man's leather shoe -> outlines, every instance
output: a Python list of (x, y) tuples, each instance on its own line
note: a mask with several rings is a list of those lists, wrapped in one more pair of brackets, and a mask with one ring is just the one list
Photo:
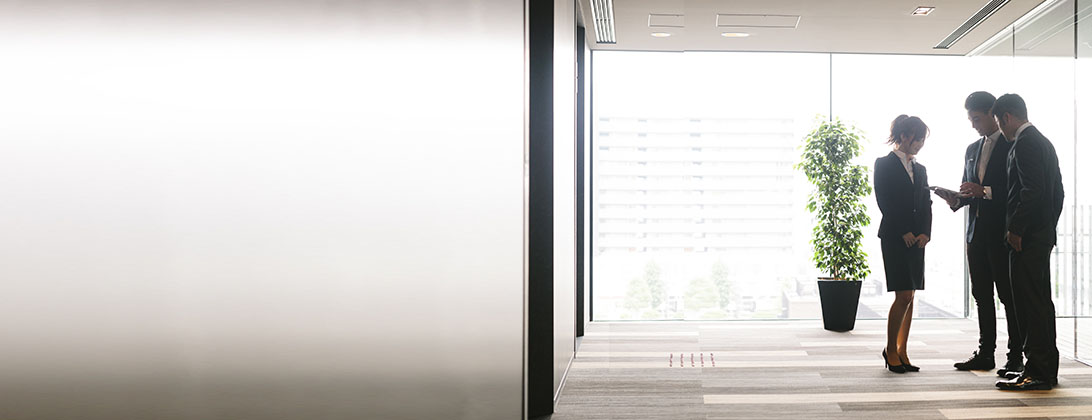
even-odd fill
[[(1007, 372), (1005, 377), (1005, 381), (1012, 381), (1018, 378), (1022, 375), (1023, 372), (1013, 372), (1009, 371), (1011, 372)], [(1051, 380), (1051, 384), (1055, 386), (1059, 384), (1057, 378), (1055, 378)]]
[(998, 381), (996, 385), (1000, 390), (1007, 391), (1020, 391), (1043, 390), (1052, 390), (1052, 381), (1045, 381), (1026, 376), (1021, 376), (1013, 380)]
[(994, 357), (981, 354), (976, 351), (971, 357), (964, 361), (955, 363), (954, 366), (957, 370), (965, 371), (972, 370), (989, 370), (995, 367)]
[(1024, 365), (1022, 360), (1009, 359), (1005, 366), (997, 371), (997, 376), (1001, 377), (1005, 377), (1010, 379), (1016, 377), (1014, 376), (1010, 377), (1007, 375), (1011, 372), (1016, 372), (1017, 375), (1024, 370)]

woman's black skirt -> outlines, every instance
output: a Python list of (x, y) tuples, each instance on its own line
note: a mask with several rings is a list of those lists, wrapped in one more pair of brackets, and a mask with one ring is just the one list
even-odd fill
[(924, 290), (924, 249), (916, 246), (912, 247), (907, 247), (900, 236), (895, 238), (881, 238), (881, 248), (886, 276), (887, 291)]

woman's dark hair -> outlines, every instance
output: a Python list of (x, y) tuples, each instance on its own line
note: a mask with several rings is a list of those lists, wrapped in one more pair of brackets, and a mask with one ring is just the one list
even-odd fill
[(966, 98), (965, 104), (965, 108), (967, 111), (980, 112), (984, 114), (989, 114), (991, 109), (994, 105), (996, 98), (990, 93), (982, 91), (975, 91)]
[(929, 129), (923, 121), (919, 117), (913, 116), (908, 116), (904, 114), (899, 116), (892, 122), (891, 129), (891, 134), (887, 142), (889, 144), (899, 144), (903, 135), (909, 135), (913, 141), (925, 139), (929, 134)]

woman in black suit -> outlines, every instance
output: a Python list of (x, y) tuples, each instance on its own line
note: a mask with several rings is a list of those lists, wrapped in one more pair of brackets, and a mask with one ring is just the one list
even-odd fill
[(924, 249), (930, 240), (932, 213), (926, 168), (915, 161), (914, 156), (920, 151), (930, 131), (921, 118), (900, 115), (893, 121), (888, 141), (895, 149), (889, 154), (876, 160), (874, 177), (876, 197), (882, 214), (882, 218), (878, 234), (880, 238), (888, 291), (894, 291), (896, 295), (889, 312), (887, 338), (887, 345), (882, 355), (889, 370), (897, 373), (914, 372), (920, 369), (910, 364), (907, 352), (907, 345), (913, 312), (915, 290), (924, 290)]

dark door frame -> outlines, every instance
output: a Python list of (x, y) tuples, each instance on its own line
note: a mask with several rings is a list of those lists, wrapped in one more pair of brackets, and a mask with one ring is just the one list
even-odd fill
[(528, 419), (544, 416), (553, 413), (554, 339), (554, 284), (553, 198), (554, 190), (553, 126), (554, 122), (554, 0), (527, 0), (528, 84), (528, 219), (527, 294), (526, 403)]
[(577, 78), (576, 101), (576, 231), (576, 295), (575, 299), (576, 317), (576, 337), (583, 337), (585, 332), (585, 253), (586, 249), (584, 239), (587, 224), (585, 220), (585, 163), (585, 61), (585, 40), (586, 34), (585, 27), (579, 25), (576, 30), (576, 66)]

